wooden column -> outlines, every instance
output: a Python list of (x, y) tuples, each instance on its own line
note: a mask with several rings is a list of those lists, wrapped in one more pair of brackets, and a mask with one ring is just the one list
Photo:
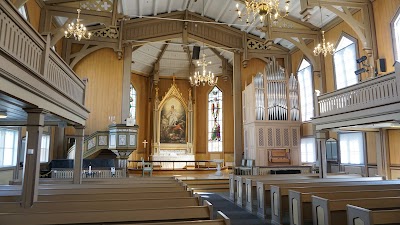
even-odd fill
[(40, 169), (40, 156), (41, 142), (44, 124), (44, 117), (45, 111), (42, 109), (28, 109), (24, 111), (28, 112), (27, 127), (27, 132), (26, 136), (27, 140), (27, 147), (26, 152), (22, 186), (22, 200), (21, 205), (25, 208), (30, 208), (37, 199), (38, 195), (38, 185)]
[(388, 143), (388, 137), (387, 130), (383, 129), (379, 129), (379, 133), (377, 136), (377, 144), (376, 148), (377, 160), (377, 165), (378, 175), (381, 176), (386, 177), (384, 178), (389, 179), (391, 178), (390, 167), (389, 163), (390, 163)]
[(81, 184), (82, 182), (82, 175), (81, 177), (82, 171), (83, 154), (84, 144), (84, 131), (85, 127), (83, 126), (77, 125), (79, 126), (74, 126), (75, 130), (75, 135), (76, 139), (75, 146), (76, 144), (75, 151), (74, 165), (73, 172), (73, 183), (76, 184)]
[(54, 147), (53, 154), (53, 158), (51, 159), (66, 159), (67, 157), (67, 150), (64, 149), (64, 145), (65, 129), (64, 127), (55, 127)]
[(317, 130), (319, 131), (316, 131), (317, 153), (318, 151), (319, 172), (319, 177), (322, 178), (326, 178), (327, 176), (327, 167), (326, 148), (326, 142), (328, 135), (329, 137), (328, 131), (321, 130)]
[(129, 116), (130, 98), (129, 93), (130, 95), (130, 86), (131, 74), (132, 54), (132, 46), (129, 44), (124, 47), (124, 55), (123, 70), (122, 91), (122, 101), (121, 120), (121, 124), (126, 124), (126, 120)]
[(233, 101), (234, 123), (234, 165), (237, 166), (241, 165), (242, 156), (244, 151), (243, 152), (242, 135), (243, 126), (242, 117), (242, 101), (241, 78), (241, 56), (239, 52), (234, 52), (233, 75)]

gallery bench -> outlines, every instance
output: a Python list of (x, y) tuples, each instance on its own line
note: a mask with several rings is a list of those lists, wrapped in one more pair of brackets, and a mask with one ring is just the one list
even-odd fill
[[(289, 211), (289, 197), (288, 199), (289, 190), (292, 190), (304, 192), (327, 192), (323, 190), (331, 190), (334, 186), (336, 191), (340, 191), (363, 190), (361, 189), (370, 190), (376, 190), (384, 188), (387, 189), (396, 189), (400, 188), (400, 181), (390, 180), (388, 181), (362, 181), (336, 182), (319, 183), (297, 184), (271, 185), (270, 189), (271, 209), (271, 219), (274, 224), (281, 224), (283, 213)], [(263, 216), (267, 215), (266, 214), (266, 206), (264, 203), (264, 208), (259, 209), (258, 213)]]
[(289, 205), (290, 225), (303, 225), (307, 222), (312, 222), (312, 195), (332, 200), (337, 199), (347, 199), (368, 198), (391, 197), (396, 197), (400, 196), (400, 189), (393, 189), (371, 190), (343, 191), (339, 191), (333, 186), (332, 189), (324, 188), (324, 192), (320, 192), (321, 190), (314, 192), (304, 192), (289, 190)]
[(350, 225), (366, 225), (385, 224), (389, 224), (393, 225), (396, 224), (400, 224), (400, 209), (386, 210), (371, 210), (351, 205), (347, 205), (347, 224)]
[(0, 218), (1, 224), (26, 225), (28, 220), (30, 225), (42, 225), (65, 224), (105, 223), (123, 223), (161, 221), (166, 222), (170, 221), (189, 220), (208, 220), (213, 219), (213, 215), (212, 204), (205, 200), (204, 206), (175, 207), (150, 209), (135, 209), (107, 210), (79, 211), (72, 209), (62, 212), (16, 213), (0, 213)]
[[(347, 199), (339, 199), (333, 200), (312, 196), (312, 208), (313, 220), (314, 224), (332, 225), (341, 224), (346, 224), (347, 220), (347, 206), (348, 204), (373, 210), (382, 209), (387, 209), (400, 208), (400, 197), (391, 197), (369, 198)], [(397, 221), (400, 223), (400, 216)]]

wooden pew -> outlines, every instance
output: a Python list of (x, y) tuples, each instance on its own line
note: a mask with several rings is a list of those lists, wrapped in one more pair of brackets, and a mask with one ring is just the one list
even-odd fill
[(67, 211), (72, 209), (76, 211), (91, 211), (100, 210), (137, 209), (163, 208), (174, 207), (199, 206), (199, 198), (195, 197), (184, 197), (182, 198), (171, 198), (159, 199), (151, 198), (153, 199), (108, 200), (95, 200), (87, 201), (83, 200), (77, 201), (67, 201), (61, 202), (47, 201), (43, 201), (35, 202), (32, 208), (25, 209), (20, 206), (19, 202), (2, 202), (0, 205), (0, 213), (26, 213), (49, 212), (60, 212)]
[[(214, 220), (206, 220), (188, 221), (172, 222), (152, 223), (134, 223), (134, 225), (230, 225), (230, 219), (224, 214), (220, 211), (217, 211), (217, 218)], [(118, 223), (114, 225), (129, 225), (126, 223)]]
[[(146, 189), (136, 193), (126, 193), (122, 195), (119, 193), (115, 193), (101, 194), (103, 193), (95, 194), (59, 194), (39, 195), (38, 198), (39, 201), (61, 201), (59, 202), (85, 200), (89, 201), (102, 200), (133, 200), (137, 199), (158, 198), (164, 198), (187, 197), (192, 197), (194, 192), (180, 190), (178, 191), (174, 190), (166, 189), (159, 191), (149, 191)], [(21, 195), (9, 195), (7, 196), (0, 196), (0, 202), (15, 202), (20, 201)]]
[[(262, 178), (256, 178), (258, 179), (250, 178), (245, 178), (245, 192), (244, 192), (240, 190), (240, 186), (238, 187), (239, 191), (237, 191), (237, 200), (236, 204), (242, 207), (243, 207), (243, 201), (246, 208), (247, 209), (252, 212), (253, 211), (254, 201), (256, 198), (257, 186), (257, 182), (267, 183), (275, 181), (279, 181), (282, 183), (286, 183), (309, 182), (319, 182), (320, 180), (318, 177), (310, 174), (310, 176), (307, 175), (303, 176), (298, 176), (280, 177), (274, 178), (272, 177), (268, 179)], [(336, 178), (326, 178), (328, 179), (324, 179), (324, 181), (328, 181), (332, 179), (336, 179), (333, 181), (337, 181)], [(337, 179), (345, 179), (345, 176), (338, 176)], [(378, 179), (380, 178), (373, 178), (373, 180)], [(238, 178), (239, 182), (240, 178)]]
[[(341, 224), (346, 224), (347, 220), (347, 206), (348, 204), (369, 209), (371, 210), (382, 209), (389, 209), (400, 208), (400, 197), (369, 198), (347, 199), (340, 199), (332, 200), (321, 198), (317, 196), (312, 196), (312, 205), (313, 223), (316, 224), (332, 225)], [(400, 223), (400, 216), (397, 221)]]
[(163, 221), (168, 222), (168, 221), (191, 220), (206, 220), (213, 219), (212, 208), (212, 204), (206, 201), (204, 206), (175, 207), (163, 208), (141, 209), (100, 210), (86, 211), (79, 211), (72, 209), (61, 212), (14, 213), (0, 213), (0, 220), (2, 225), (26, 225), (28, 220), (30, 225), (42, 225), (65, 224), (105, 223), (125, 223), (140, 222)]
[[(313, 183), (303, 184), (285, 184), (271, 185), (270, 189), (271, 207), (271, 219), (274, 224), (281, 224), (283, 213), (289, 211), (289, 204), (288, 195), (290, 189), (298, 191), (310, 192), (314, 192), (318, 191), (327, 192), (323, 190), (327, 188), (335, 187), (335, 190), (339, 191), (362, 190), (360, 189), (370, 190), (386, 188), (387, 189), (400, 189), (400, 181), (392, 180), (387, 181), (366, 181), (337, 182), (318, 183), (312, 184)], [(266, 212), (264, 207), (264, 215), (266, 215), (265, 212)]]
[[(337, 178), (311, 179), (303, 180), (305, 179), (297, 180), (285, 180), (263, 181), (257, 181), (257, 187), (256, 191), (257, 195), (257, 209), (258, 215), (262, 217), (266, 217), (266, 208), (270, 207), (271, 199), (271, 195), (270, 191), (272, 185), (279, 185), (283, 184), (288, 187), (301, 186), (318, 186), (324, 183), (331, 183), (346, 182), (350, 180), (354, 182), (370, 182), (377, 181), (382, 178), (375, 177), (373, 178), (353, 178), (355, 179)], [(253, 204), (252, 199), (246, 204)], [(250, 195), (249, 198), (250, 200)]]
[(330, 188), (323, 188), (324, 192), (320, 192), (321, 190), (314, 192), (304, 192), (289, 190), (289, 205), (290, 225), (304, 225), (305, 222), (313, 222), (312, 203), (312, 197), (313, 195), (324, 198), (331, 199), (350, 199), (365, 198), (392, 197), (396, 197), (400, 196), (400, 189), (367, 190), (347, 191), (339, 191), (334, 187)]
[(350, 225), (366, 225), (383, 224), (387, 224), (396, 225), (400, 224), (400, 209), (388, 210), (371, 210), (351, 205), (347, 205), (347, 224)]

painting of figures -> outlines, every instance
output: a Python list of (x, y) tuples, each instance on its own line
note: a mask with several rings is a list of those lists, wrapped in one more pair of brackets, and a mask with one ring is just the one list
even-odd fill
[(167, 100), (163, 106), (161, 111), (160, 118), (160, 143), (178, 143), (182, 144), (186, 143), (186, 113), (185, 109), (181, 103), (177, 98), (172, 97)]

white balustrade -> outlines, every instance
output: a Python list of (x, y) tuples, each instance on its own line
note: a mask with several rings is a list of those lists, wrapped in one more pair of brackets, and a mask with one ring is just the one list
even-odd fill
[[(120, 178), (124, 177), (124, 173), (123, 173), (122, 169), (116, 169), (114, 174), (109, 170), (97, 170), (93, 169), (90, 174), (89, 171), (83, 170), (82, 174), (82, 178), (84, 179), (97, 178)], [(51, 172), (51, 178), (54, 179), (72, 179), (73, 177), (73, 169), (53, 169)]]
[(399, 101), (399, 94), (396, 80), (396, 76), (393, 72), (393, 74), (382, 76), (357, 84), (329, 93), (322, 95), (318, 97), (319, 110), (320, 116), (324, 116), (336, 114), (374, 107), (392, 103)]

